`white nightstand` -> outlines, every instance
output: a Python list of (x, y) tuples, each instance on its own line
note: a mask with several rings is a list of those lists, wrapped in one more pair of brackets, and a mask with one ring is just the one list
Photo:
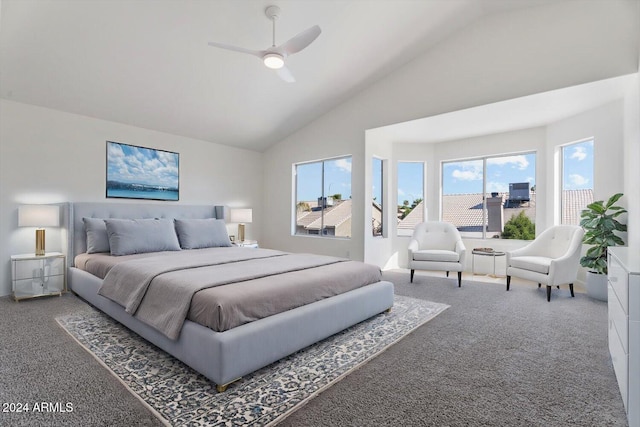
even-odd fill
[(60, 296), (62, 292), (66, 292), (66, 273), (65, 257), (62, 253), (56, 252), (48, 252), (41, 256), (37, 256), (34, 254), (24, 254), (11, 256), (12, 272), (12, 292), (13, 298), (17, 301), (24, 299), (54, 295)]
[(258, 248), (259, 246), (257, 241), (253, 240), (245, 240), (241, 242), (239, 241), (234, 241), (233, 244), (234, 246), (241, 247), (254, 248)]

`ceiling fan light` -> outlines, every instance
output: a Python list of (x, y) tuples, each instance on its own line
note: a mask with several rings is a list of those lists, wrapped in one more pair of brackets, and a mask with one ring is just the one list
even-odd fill
[(264, 54), (263, 61), (265, 66), (272, 69), (278, 69), (283, 67), (284, 65), (284, 59), (282, 55), (275, 53), (270, 53), (265, 55)]

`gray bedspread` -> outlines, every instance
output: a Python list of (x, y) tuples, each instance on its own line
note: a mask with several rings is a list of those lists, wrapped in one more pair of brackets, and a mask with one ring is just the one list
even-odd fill
[[(303, 301), (300, 296), (307, 294), (315, 300), (334, 295), (337, 291), (326, 289), (327, 283), (336, 284), (343, 288), (339, 293), (380, 280), (379, 268), (341, 258), (306, 254), (292, 254), (266, 249), (226, 248), (218, 251), (187, 251), (175, 253), (173, 257), (162, 255), (130, 260), (113, 265), (106, 275), (99, 293), (125, 307), (126, 311), (158, 330), (171, 339), (177, 338), (187, 315), (197, 315), (191, 307), (194, 294), (198, 293), (196, 312), (201, 311), (207, 325), (215, 330), (222, 331), (253, 320), (293, 308), (312, 301)], [(238, 311), (234, 304), (243, 294), (250, 297), (244, 302), (246, 309)], [(305, 283), (320, 283), (320, 289), (311, 292), (305, 286), (297, 287), (291, 285)], [(283, 288), (270, 300), (267, 293), (277, 288)], [(328, 268), (334, 264), (342, 265), (333, 275)], [(207, 309), (202, 309), (202, 301), (214, 298)], [(285, 292), (283, 287), (287, 282), (289, 290)], [(260, 294), (260, 298), (250, 298)]]

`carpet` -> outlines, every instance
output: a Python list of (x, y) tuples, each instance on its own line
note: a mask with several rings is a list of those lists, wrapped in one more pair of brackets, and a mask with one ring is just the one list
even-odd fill
[(105, 315), (98, 311), (82, 314), (57, 317), (56, 321), (79, 343), (107, 368), (160, 419), (168, 425), (209, 426), (213, 425), (262, 426), (275, 425), (319, 393), (446, 309), (448, 305), (400, 296), (396, 296), (392, 312), (378, 315), (257, 371), (230, 385), (226, 392), (218, 393), (212, 383), (206, 378)]

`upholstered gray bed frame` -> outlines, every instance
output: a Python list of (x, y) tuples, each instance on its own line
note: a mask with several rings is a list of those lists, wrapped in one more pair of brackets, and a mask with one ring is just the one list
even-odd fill
[[(227, 385), (245, 375), (390, 308), (393, 304), (393, 284), (383, 281), (336, 296), (240, 326), (224, 332), (217, 332), (186, 319), (178, 340), (173, 341), (124, 311), (123, 307), (97, 294), (103, 280), (71, 265), (69, 269), (69, 287), (76, 294), (138, 334), (182, 361), (214, 382), (219, 391), (224, 391)], [(70, 259), (86, 250), (86, 237), (82, 217), (108, 218), (221, 218), (221, 207), (144, 203), (76, 203), (70, 205)]]

